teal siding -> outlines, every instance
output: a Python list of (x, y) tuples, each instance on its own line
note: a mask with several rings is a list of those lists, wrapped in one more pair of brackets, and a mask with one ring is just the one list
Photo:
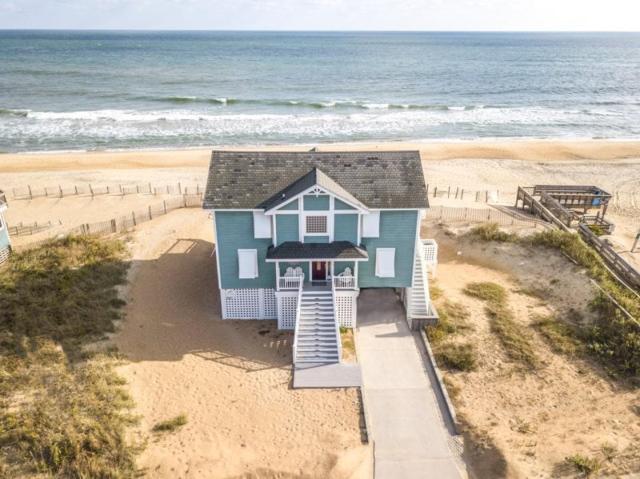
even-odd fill
[(298, 210), (298, 200), (296, 200), (278, 209), (281, 210)]
[(329, 236), (304, 236), (304, 243), (328, 243), (329, 241)]
[(276, 215), (276, 233), (278, 245), (286, 241), (299, 241), (298, 219), (298, 215), (292, 214), (285, 214), (283, 215)]
[(305, 195), (303, 203), (304, 207), (304, 210), (311, 211), (324, 211), (329, 210), (330, 204), (329, 195), (312, 196), (314, 195)]
[(335, 262), (334, 270), (334, 274), (337, 275), (343, 272), (344, 272), (345, 268), (347, 267), (351, 268), (351, 271), (353, 275), (355, 272), (355, 263), (353, 262)]
[[(215, 212), (215, 224), (218, 242), (217, 246), (217, 259), (220, 265), (221, 285), (222, 289), (233, 288), (275, 288), (275, 263), (265, 263), (267, 249), (271, 244), (271, 239), (253, 239), (253, 216), (251, 212)], [(254, 279), (240, 279), (238, 269), (237, 249), (256, 249), (258, 254), (258, 267), (259, 277)]]
[(340, 200), (336, 198), (334, 200), (334, 209), (337, 210), (355, 210), (355, 208), (354, 208)]
[(357, 243), (358, 215), (356, 214), (334, 214), (335, 221), (334, 228), (334, 241), (349, 241), (353, 243)]
[(291, 267), (296, 268), (294, 267), (300, 266), (303, 270), (305, 276), (305, 280), (309, 280), (309, 264), (308, 260), (303, 262), (295, 263), (280, 263), (280, 275), (284, 277), (287, 267)]
[[(418, 211), (381, 211), (380, 218), (380, 238), (363, 238), (362, 242), (366, 248), (369, 255), (369, 261), (359, 262), (358, 279), (359, 287), (411, 287), (416, 235), (417, 217)], [(376, 248), (395, 248), (395, 278), (380, 278), (375, 276), (375, 264)]]

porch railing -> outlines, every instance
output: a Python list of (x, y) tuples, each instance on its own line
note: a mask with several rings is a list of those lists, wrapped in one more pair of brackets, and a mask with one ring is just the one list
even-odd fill
[(304, 281), (304, 276), (283, 276), (278, 278), (278, 286), (279, 290), (296, 290), (300, 288)]
[(338, 276), (333, 276), (333, 289), (339, 290), (344, 289), (356, 289), (356, 281), (355, 276)]

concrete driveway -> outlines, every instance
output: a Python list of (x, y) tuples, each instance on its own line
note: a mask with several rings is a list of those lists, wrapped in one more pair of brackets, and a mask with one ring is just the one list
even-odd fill
[(393, 290), (362, 290), (358, 303), (358, 322), (356, 342), (358, 360), (361, 366), (365, 407), (368, 415), (370, 433), (375, 449), (375, 478), (433, 478), (442, 479), (467, 477), (461, 455), (461, 445), (453, 435), (452, 425), (445, 421), (432, 379), (425, 366), (423, 354), (414, 335), (407, 326), (403, 308)]

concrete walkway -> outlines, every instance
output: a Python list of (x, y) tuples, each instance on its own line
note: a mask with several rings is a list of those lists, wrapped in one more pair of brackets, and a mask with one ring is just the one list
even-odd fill
[(452, 435), (452, 426), (444, 419), (435, 388), (425, 367), (423, 354), (415, 337), (408, 328), (402, 307), (393, 290), (362, 290), (358, 303), (358, 324), (356, 340), (357, 353), (362, 372), (364, 401), (369, 423), (370, 434), (375, 444), (375, 478), (432, 478), (442, 479), (467, 477), (460, 456), (460, 445)]

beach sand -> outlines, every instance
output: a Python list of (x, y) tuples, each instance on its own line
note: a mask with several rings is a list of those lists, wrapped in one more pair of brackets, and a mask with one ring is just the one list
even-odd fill
[[(633, 158), (640, 158), (640, 141), (586, 140), (529, 140), (483, 141), (472, 141), (345, 143), (296, 145), (233, 147), (218, 149), (243, 150), (268, 150), (303, 151), (315, 147), (320, 151), (355, 151), (420, 150), (423, 160), (478, 159), (505, 159), (535, 161), (603, 160), (617, 160)], [(75, 170), (141, 168), (172, 168), (207, 167), (212, 148), (172, 150), (143, 150), (10, 154), (0, 154), (0, 170), (5, 173), (14, 172), (65, 171)]]
[[(152, 437), (139, 462), (151, 477), (210, 477), (213, 470), (218, 476), (251, 477), (293, 477), (315, 469), (323, 477), (366, 477), (370, 450), (360, 442), (358, 398), (354, 391), (293, 391), (289, 388), (290, 340), (269, 326), (269, 332), (261, 333), (268, 322), (228, 322), (218, 321), (219, 307), (215, 286), (215, 266), (207, 266), (212, 248), (211, 221), (207, 213), (197, 208), (177, 211), (142, 225), (133, 235), (131, 247), (134, 266), (127, 317), (115, 341), (131, 362), (120, 371), (127, 378), (141, 418), (140, 437)], [(321, 149), (348, 150), (420, 149), (429, 189), (465, 188), (465, 200), (444, 197), (430, 198), (432, 206), (487, 207), (472, 192), (495, 191), (504, 204), (512, 204), (517, 186), (540, 183), (595, 184), (616, 194), (609, 216), (616, 224), (616, 233), (611, 239), (629, 260), (638, 262), (639, 253), (629, 253), (633, 235), (640, 227), (640, 142), (578, 141), (479, 142), (352, 144), (323, 145)], [(162, 202), (173, 195), (138, 194), (14, 199), (12, 189), (84, 185), (176, 184), (204, 186), (211, 150), (196, 150), (103, 152), (0, 155), (0, 189), (6, 190), (10, 205), (5, 215), (9, 224), (52, 221), (60, 230), (128, 214)], [(149, 432), (155, 422), (186, 412), (189, 424), (176, 433), (157, 437)], [(12, 238), (16, 245), (40, 238), (28, 235)], [(306, 150), (309, 146), (282, 147), (268, 148)]]

